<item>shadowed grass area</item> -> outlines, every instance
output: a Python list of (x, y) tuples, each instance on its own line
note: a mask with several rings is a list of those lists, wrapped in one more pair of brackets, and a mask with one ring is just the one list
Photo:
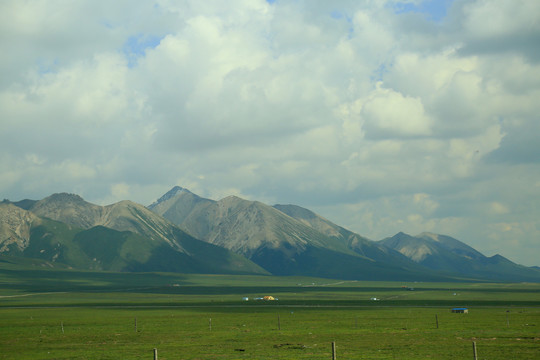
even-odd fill
[[(43, 267), (43, 263), (15, 262), (11, 259), (0, 259), (0, 306), (31, 306), (48, 305), (53, 306), (96, 305), (209, 305), (222, 304), (250, 306), (260, 305), (260, 302), (241, 302), (242, 297), (253, 298), (272, 295), (281, 299), (272, 305), (347, 306), (536, 306), (540, 305), (540, 285), (533, 283), (437, 283), (348, 281), (299, 277), (285, 277), (245, 275), (213, 275), (158, 273), (125, 273), (80, 271)], [(371, 301), (372, 297), (380, 300)]]

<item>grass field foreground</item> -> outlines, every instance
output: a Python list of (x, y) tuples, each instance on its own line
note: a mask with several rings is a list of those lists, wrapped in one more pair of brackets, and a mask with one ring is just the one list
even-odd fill
[(152, 349), (157, 347), (160, 359), (331, 359), (331, 342), (336, 342), (338, 359), (472, 359), (472, 341), (476, 342), (480, 359), (536, 359), (540, 353), (540, 308), (513, 309), (509, 313), (499, 308), (484, 308), (470, 309), (470, 314), (452, 314), (448, 309), (434, 308), (381, 307), (348, 309), (336, 308), (272, 307), (217, 307), (148, 309), (142, 308), (120, 309), (88, 308), (0, 309), (0, 346), (3, 359), (153, 359)]
[[(540, 284), (522, 283), (491, 284), (487, 283), (437, 283), (363, 282), (291, 277), (204, 275), (96, 273), (59, 270), (14, 269), (0, 263), (0, 359), (153, 359), (153, 349), (157, 347), (160, 360), (189, 359), (332, 359), (331, 344), (335, 341), (338, 359), (473, 359), (472, 343), (476, 342), (479, 359), (540, 359)], [(462, 306), (469, 307), (469, 314), (453, 314), (449, 309)], [(266, 295), (278, 297), (278, 301), (256, 301), (252, 299)]]

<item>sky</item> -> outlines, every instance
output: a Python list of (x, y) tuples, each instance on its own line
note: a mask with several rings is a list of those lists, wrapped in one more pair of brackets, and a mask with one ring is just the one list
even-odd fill
[(426, 231), (453, 236), (489, 256), (500, 254), (526, 266), (540, 265), (540, 0), (377, 0), (355, 1), (280, 0), (88, 1), (38, 1), (2, 0), (0, 10), (0, 197), (12, 200), (40, 199), (58, 192), (77, 193), (90, 202), (107, 205), (127, 198), (148, 206), (176, 184), (216, 201), (231, 194), (269, 204), (295, 204), (311, 209), (335, 223), (377, 241), (401, 231), (414, 235)]

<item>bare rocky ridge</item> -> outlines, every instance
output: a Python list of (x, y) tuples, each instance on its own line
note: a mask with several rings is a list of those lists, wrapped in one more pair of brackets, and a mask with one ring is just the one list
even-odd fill
[(372, 241), (335, 224), (307, 209), (294, 205), (269, 205), (232, 196), (217, 201), (203, 198), (180, 187), (175, 187), (148, 208), (127, 200), (106, 206), (93, 205), (75, 194), (54, 194), (42, 200), (3, 201), (0, 205), (0, 255), (23, 257), (81, 269), (119, 271), (160, 271), (210, 273), (228, 273), (294, 275), (363, 280), (447, 281), (462, 278), (504, 281), (540, 281), (540, 269), (518, 265), (499, 255), (487, 257), (465, 244), (448, 236), (426, 233), (415, 236), (399, 233), (393, 237), (377, 242)]
[(204, 239), (210, 231), (207, 223), (197, 220), (200, 213), (205, 212), (207, 208), (215, 204), (215, 200), (206, 199), (192, 193), (189, 190), (176, 186), (147, 208), (154, 212), (162, 216), (177, 225), (181, 224), (185, 224), (184, 229), (193, 236), (199, 239)]
[(182, 188), (176, 187), (148, 207), (168, 219), (193, 236), (213, 244), (218, 245), (245, 256), (272, 273), (285, 275), (302, 274), (331, 277), (364, 278), (376, 277), (385, 272), (394, 274), (420, 271), (419, 267), (401, 254), (342, 228), (306, 209), (292, 205), (282, 205), (270, 206), (257, 201), (248, 201), (235, 196), (230, 196), (218, 201), (202, 198)]
[(39, 223), (39, 218), (30, 212), (9, 203), (0, 203), (0, 253), (8, 252), (12, 249), (24, 250), (27, 247), (30, 240), (30, 231), (32, 226)]
[(62, 263), (77, 268), (97, 270), (130, 271), (161, 271), (211, 273), (237, 273), (266, 274), (266, 271), (244, 257), (233, 253), (224, 248), (207, 243), (192, 237), (164, 218), (154, 213), (143, 206), (127, 200), (106, 206), (99, 206), (85, 201), (77, 195), (63, 193), (53, 195), (36, 202), (25, 202), (30, 205), (28, 211), (18, 207), (8, 201), (0, 204), (0, 254), (11, 253), (16, 256), (31, 257), (47, 261)]
[(103, 215), (103, 207), (89, 203), (85, 201), (78, 195), (65, 193), (54, 194), (46, 198), (35, 203), (29, 210), (35, 214), (82, 228), (87, 229), (100, 223)]
[(156, 215), (143, 206), (127, 200), (106, 206), (100, 206), (84, 201), (80, 196), (72, 194), (62, 193), (60, 194), (54, 194), (44, 199), (37, 202), (30, 210), (37, 215), (49, 218), (58, 221), (85, 229), (87, 229), (97, 226), (102, 226), (120, 231), (130, 231), (147, 237), (154, 240), (161, 240), (181, 250), (181, 245), (174, 240), (174, 235), (171, 223), (161, 217)]
[[(453, 238), (447, 236), (430, 233), (423, 233), (416, 236), (412, 236), (400, 232), (392, 237), (379, 241), (387, 247), (393, 248), (412, 260), (418, 263), (430, 262), (432, 258), (448, 256), (450, 254), (471, 260), (486, 258), (485, 256), (469, 246)], [(440, 258), (438, 262), (442, 264)]]
[[(401, 233), (392, 238), (378, 242), (372, 241), (335, 224), (307, 209), (294, 205), (276, 205), (272, 207), (256, 201), (248, 201), (232, 195), (218, 201), (200, 197), (181, 187), (175, 187), (150, 206), (151, 210), (161, 215), (195, 237), (226, 248), (249, 258), (274, 274), (306, 274), (318, 276), (349, 278), (401, 278), (410, 274), (419, 278), (428, 274), (444, 273), (448, 275), (471, 276), (482, 278), (518, 278), (520, 274), (529, 279), (540, 279), (540, 271), (517, 265), (502, 257), (487, 258), (472, 248), (451, 237), (429, 233), (424, 233), (414, 237)], [(505, 277), (506, 270), (510, 274)]]
[(458, 240), (448, 236), (430, 233), (423, 233), (413, 236), (400, 232), (392, 237), (381, 240), (380, 243), (399, 252), (416, 263), (421, 265), (431, 270), (462, 275), (463, 276), (506, 281), (518, 278), (525, 279), (532, 281), (539, 278), (540, 272), (536, 269), (516, 264), (500, 255), (495, 255), (491, 257), (487, 257), (471, 247)]
[(275, 208), (301, 222), (311, 227), (329, 237), (338, 239), (348, 247), (358, 254), (375, 260), (388, 261), (392, 258), (391, 262), (398, 263), (405, 265), (407, 261), (401, 254), (387, 247), (383, 246), (364, 237), (335, 224), (309, 210), (296, 205), (274, 205)]
[(304, 251), (308, 242), (307, 237), (314, 244), (325, 246), (321, 241), (321, 234), (307, 224), (302, 223), (282, 212), (268, 205), (255, 201), (248, 201), (235, 196), (230, 196), (218, 201), (200, 198), (196, 201), (191, 201), (193, 194), (188, 196), (184, 190), (158, 204), (149, 207), (154, 211), (174, 222), (184, 230), (196, 237), (216, 245), (222, 246), (249, 257), (258, 249), (263, 246), (274, 249), (282, 248), (289, 256)]
[(337, 237), (341, 235), (340, 231), (342, 228), (332, 223), (328, 220), (320, 216), (309, 210), (296, 205), (283, 205), (277, 204), (273, 206), (273, 207), (297, 220), (306, 225), (311, 227), (320, 232), (328, 236), (332, 236)]

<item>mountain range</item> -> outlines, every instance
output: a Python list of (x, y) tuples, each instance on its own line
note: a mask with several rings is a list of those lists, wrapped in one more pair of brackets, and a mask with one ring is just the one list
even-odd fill
[(488, 258), (462, 242), (447, 236), (428, 233), (412, 236), (402, 233), (380, 241), (373, 241), (337, 225), (307, 209), (294, 205), (268, 205), (231, 196), (217, 201), (201, 197), (183, 188), (176, 186), (148, 207), (129, 201), (123, 201), (107, 206), (91, 204), (75, 194), (54, 194), (41, 200), (3, 201), (0, 205), (0, 254), (4, 256), (34, 258), (79, 269), (118, 271), (161, 271), (191, 273), (300, 275), (342, 279), (431, 281), (448, 281), (457, 279), (503, 281), (540, 281), (540, 269), (518, 265), (499, 255)]
[(40, 201), (25, 201), (22, 208), (16, 203), (0, 202), (0, 253), (4, 255), (30, 257), (65, 264), (74, 268), (117, 271), (162, 271), (196, 273), (255, 273), (266, 274), (267, 272), (244, 257), (222, 248), (194, 238), (160, 216), (152, 212), (143, 206), (129, 201), (124, 201), (104, 207), (88, 203), (77, 195), (61, 193), (52, 195)]

